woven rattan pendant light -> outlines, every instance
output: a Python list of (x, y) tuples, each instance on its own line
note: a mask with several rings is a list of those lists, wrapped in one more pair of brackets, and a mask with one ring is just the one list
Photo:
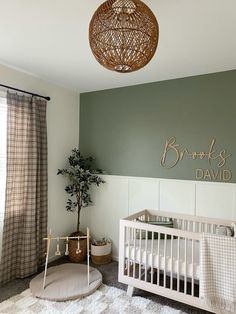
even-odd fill
[(108, 69), (123, 73), (135, 71), (140, 69), (146, 65), (152, 58), (155, 53), (158, 44), (159, 32), (158, 22), (149, 7), (139, 0), (107, 0), (98, 7), (91, 20), (89, 28), (89, 40), (91, 49), (95, 57), (99, 63)]

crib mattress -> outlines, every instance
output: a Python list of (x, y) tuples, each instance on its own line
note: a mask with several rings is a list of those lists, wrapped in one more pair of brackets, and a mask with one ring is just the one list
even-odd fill
[(171, 260), (171, 240), (166, 240), (166, 258), (164, 258), (164, 240), (160, 240), (159, 257), (158, 254), (158, 240), (154, 240), (153, 249), (153, 256), (151, 253), (151, 240), (147, 240), (147, 250), (145, 250), (145, 240), (141, 240), (141, 247), (140, 244), (140, 240), (136, 240), (136, 250), (134, 247), (134, 243), (131, 242), (130, 245), (126, 244), (125, 247), (125, 257), (128, 258), (134, 262), (139, 264), (140, 263), (149, 267), (154, 266), (152, 267), (170, 273), (172, 269), (173, 276), (177, 276), (178, 272), (180, 276), (185, 276), (199, 280), (200, 271), (199, 260), (199, 242), (195, 240), (194, 244), (193, 257), (194, 263), (192, 263), (192, 242), (187, 240), (187, 245), (186, 264), (185, 261), (185, 240), (180, 238), (179, 263), (178, 262), (178, 240), (173, 238), (172, 256)]

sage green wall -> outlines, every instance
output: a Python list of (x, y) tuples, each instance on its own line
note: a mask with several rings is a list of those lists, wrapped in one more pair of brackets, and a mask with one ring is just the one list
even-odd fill
[[(160, 159), (163, 152), (166, 139), (175, 136), (182, 148), (186, 147), (191, 151), (208, 151), (209, 144), (212, 138), (217, 139), (214, 148), (215, 154), (224, 149), (233, 155), (227, 161), (223, 169), (231, 169), (233, 176), (231, 182), (236, 182), (236, 165), (235, 161), (236, 147), (236, 71), (228, 71), (219, 73), (166, 81), (128, 87), (81, 94), (80, 109), (80, 148), (82, 153), (91, 154), (96, 158), (100, 167), (106, 170), (108, 174), (181, 179), (195, 179), (195, 168), (211, 168), (207, 160), (193, 160), (188, 157), (171, 169), (167, 169), (160, 166)], [(212, 168), (217, 170), (216, 161), (212, 161)]]

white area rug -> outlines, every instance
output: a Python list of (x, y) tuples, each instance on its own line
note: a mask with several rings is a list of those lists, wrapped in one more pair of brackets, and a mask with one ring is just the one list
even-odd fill
[(0, 313), (3, 314), (7, 313), (22, 314), (31, 314), (35, 313), (46, 314), (57, 314), (61, 313), (68, 314), (133, 314), (151, 314), (155, 313), (166, 314), (184, 314), (184, 312), (173, 309), (167, 306), (162, 306), (150, 300), (140, 297), (128, 297), (125, 291), (113, 287), (109, 287), (105, 285), (101, 285), (99, 289), (94, 293), (87, 297), (73, 301), (61, 302), (55, 302), (38, 299), (33, 297), (29, 289), (1, 303), (0, 304)]

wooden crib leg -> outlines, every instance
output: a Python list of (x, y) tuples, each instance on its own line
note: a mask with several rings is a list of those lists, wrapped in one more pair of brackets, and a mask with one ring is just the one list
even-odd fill
[(127, 295), (131, 297), (132, 297), (134, 292), (134, 287), (129, 285), (127, 289)]

